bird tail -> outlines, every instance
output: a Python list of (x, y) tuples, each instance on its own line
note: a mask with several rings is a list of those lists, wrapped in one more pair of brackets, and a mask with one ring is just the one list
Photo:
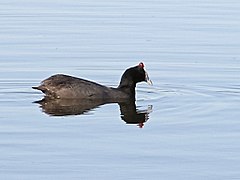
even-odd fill
[(35, 87), (37, 86), (33, 87), (31, 88), (33, 89), (40, 90), (39, 87)]
[(35, 88), (35, 86), (31, 88), (42, 91), (44, 94), (46, 90), (43, 85), (39, 85), (41, 86), (36, 86)]

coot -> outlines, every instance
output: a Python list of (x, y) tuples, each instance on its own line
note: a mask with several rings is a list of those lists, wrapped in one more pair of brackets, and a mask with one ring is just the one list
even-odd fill
[(126, 70), (123, 74), (119, 85), (117, 88), (107, 87), (91, 81), (67, 75), (59, 74), (54, 75), (42, 81), (41, 85), (37, 87), (33, 87), (33, 89), (41, 90), (45, 94), (47, 98), (56, 99), (90, 99), (95, 100), (99, 99), (113, 102), (117, 102), (123, 100), (131, 98), (135, 100), (135, 88), (137, 83), (144, 81), (151, 85), (152, 83), (148, 76), (147, 72), (144, 69), (144, 65), (142, 62), (138, 65), (130, 68)]

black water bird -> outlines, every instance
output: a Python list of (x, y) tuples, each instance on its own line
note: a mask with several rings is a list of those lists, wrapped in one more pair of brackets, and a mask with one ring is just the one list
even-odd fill
[(105, 101), (105, 103), (110, 102), (119, 102), (124, 101), (128, 99), (135, 99), (135, 88), (137, 83), (144, 81), (151, 85), (152, 85), (152, 81), (149, 78), (148, 73), (144, 70), (144, 65), (142, 62), (135, 66), (130, 68), (125, 71), (122, 76), (119, 86), (116, 88), (109, 87), (87, 80), (62, 74), (57, 74), (50, 77), (42, 81), (41, 85), (37, 87), (32, 87), (43, 92), (47, 98), (54, 99), (79, 99), (98, 100)]

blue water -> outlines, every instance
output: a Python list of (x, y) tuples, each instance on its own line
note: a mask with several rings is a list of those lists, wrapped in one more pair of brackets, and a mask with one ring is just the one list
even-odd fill
[[(153, 0), (131, 1), (118, 0), (88, 1), (54, 1), (12, 0), (0, 3), (0, 146), (0, 179), (12, 180), (27, 179), (130, 179), (207, 179), (211, 180), (240, 179), (240, 124), (239, 120), (240, 114), (240, 2), (236, 0), (226, 1), (222, 0), (200, 1)], [(63, 73), (89, 79), (110, 86), (117, 86), (122, 73), (126, 68), (137, 65), (140, 61), (144, 62), (150, 77), (153, 82), (153, 87), (141, 82), (137, 87), (137, 110), (142, 111), (148, 110), (149, 118), (142, 127), (138, 124), (127, 124), (122, 120), (119, 104), (106, 104), (91, 110), (81, 115), (57, 116), (50, 116), (37, 104), (33, 102), (44, 97), (41, 93), (30, 88), (54, 73)]]

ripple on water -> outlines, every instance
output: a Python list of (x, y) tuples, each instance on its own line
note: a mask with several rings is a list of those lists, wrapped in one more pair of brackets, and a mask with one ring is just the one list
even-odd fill
[[(159, 86), (147, 87), (140, 87), (137, 92), (139, 97), (137, 103), (142, 104), (151, 104), (153, 107), (153, 111), (155, 114), (159, 114), (158, 112), (165, 114), (169, 117), (169, 113), (173, 117), (182, 117), (185, 113), (185, 117), (189, 117), (188, 122), (192, 118), (194, 121), (195, 117), (202, 117), (211, 116), (215, 113), (218, 113), (226, 109), (232, 108), (236, 107), (240, 99), (240, 85), (218, 86), (214, 86), (199, 85), (191, 86), (179, 84), (163, 84)], [(187, 120), (182, 120), (181, 123), (186, 122)], [(233, 105), (235, 101), (236, 105)], [(180, 121), (174, 122), (179, 123)]]
[(12, 79), (10, 80), (0, 80), (0, 101), (3, 102), (19, 102), (23, 100), (30, 100), (37, 96), (39, 96), (40, 93), (36, 92), (37, 91), (32, 91), (32, 87), (34, 83), (34, 80), (26, 80), (20, 79), (22, 80), (17, 79), (13, 80)]
[(239, 96), (240, 94), (240, 87), (239, 85), (219, 86), (200, 85), (196, 86), (191, 86), (185, 85), (179, 84), (181, 85), (166, 84), (162, 84), (164, 85), (149, 87), (142, 87), (138, 88), (137, 93), (138, 91), (138, 96), (144, 100), (154, 100), (152, 101), (159, 100), (166, 96), (195, 96), (210, 97), (227, 96), (231, 95), (232, 96)]

